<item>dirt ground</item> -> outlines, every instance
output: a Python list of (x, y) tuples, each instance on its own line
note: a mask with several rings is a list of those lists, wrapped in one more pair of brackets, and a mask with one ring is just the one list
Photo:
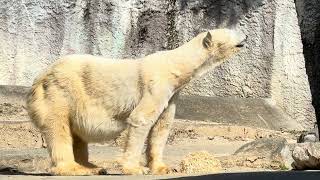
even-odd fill
[[(172, 168), (171, 175), (192, 174), (200, 174), (230, 172), (277, 170), (286, 170), (281, 163), (276, 164), (263, 155), (258, 157), (254, 156), (242, 157), (234, 155), (234, 152), (244, 145), (255, 140), (263, 138), (283, 138), (289, 143), (295, 143), (299, 132), (288, 132), (271, 130), (240, 126), (199, 121), (193, 121), (176, 119), (172, 128), (164, 154), (164, 161)], [(46, 174), (50, 163), (46, 149), (46, 145), (38, 131), (30, 122), (20, 119), (26, 119), (26, 114), (25, 110), (22, 106), (6, 104), (0, 105), (0, 139), (0, 174), (12, 175), (13, 174)], [(90, 157), (90, 161), (105, 168), (109, 174), (121, 174), (119, 163), (124, 142), (124, 134), (115, 140), (102, 145), (100, 144), (92, 144), (89, 149)], [(141, 162), (145, 162), (144, 157)]]
[[(164, 155), (165, 161), (172, 169), (171, 174), (192, 174), (228, 172), (251, 171), (278, 170), (284, 170), (281, 164), (272, 164), (269, 160), (258, 157), (246, 157), (248, 158), (238, 157), (233, 155), (235, 151), (245, 144), (254, 140), (267, 137), (283, 137), (289, 142), (295, 142), (296, 135), (288, 132), (275, 131), (246, 127), (227, 125), (223, 125), (204, 122), (198, 122), (182, 120), (176, 120), (167, 144)], [(46, 173), (49, 166), (49, 159), (45, 148), (19, 147), (15, 146), (14, 148), (4, 147), (0, 150), (0, 174)], [(121, 156), (123, 140), (120, 136), (116, 141), (110, 142), (103, 145), (97, 144), (90, 145), (90, 161), (105, 168), (109, 174), (121, 174), (120, 166), (118, 162)], [(15, 144), (25, 145), (29, 143), (31, 139), (19, 138), (13, 138), (13, 132), (10, 136), (16, 141), (23, 141)], [(3, 139), (4, 136), (0, 136), (0, 141), (9, 141)], [(41, 147), (45, 147), (45, 143), (41, 142)], [(204, 167), (210, 166), (210, 168), (202, 168), (198, 168), (203, 166)], [(10, 133), (9, 127), (6, 132)], [(14, 145), (14, 142), (9, 143)]]

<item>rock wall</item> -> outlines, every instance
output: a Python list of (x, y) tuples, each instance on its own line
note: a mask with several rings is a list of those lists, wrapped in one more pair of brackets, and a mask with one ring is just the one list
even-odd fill
[(301, 33), (302, 40), (303, 44), (303, 51), (305, 58), (305, 65), (307, 72), (308, 77), (313, 100), (312, 102), (315, 108), (318, 121), (318, 126), (319, 128), (320, 114), (320, 5), (319, 1), (315, 0), (296, 0), (296, 5)]
[(53, 62), (61, 55), (76, 53), (87, 53), (118, 58), (133, 57), (140, 57), (157, 51), (175, 48), (187, 41), (200, 32), (217, 27), (227, 27), (239, 29), (248, 35), (248, 46), (238, 55), (228, 62), (187, 86), (181, 94), (188, 95), (215, 96), (227, 97), (228, 96), (258, 98), (272, 98), (291, 118), (307, 128), (315, 121), (310, 92), (304, 65), (304, 60), (296, 11), (293, 0), (284, 1), (278, 0), (248, 0), (244, 1), (232, 0), (168, 0), (156, 1), (134, 0), (50, 0), (46, 1), (32, 0), (0, 1), (0, 74), (0, 85), (17, 85), (30, 86), (34, 77), (49, 64)]
[(296, 119), (299, 123), (309, 127), (313, 127), (315, 122), (315, 113), (311, 101), (312, 101), (308, 79), (306, 72), (303, 48), (295, 5), (293, 0), (289, 0), (285, 1), (281, 0), (276, 0), (276, 9), (274, 25), (274, 55), (272, 64), (271, 87), (271, 94), (273, 99), (291, 118)]

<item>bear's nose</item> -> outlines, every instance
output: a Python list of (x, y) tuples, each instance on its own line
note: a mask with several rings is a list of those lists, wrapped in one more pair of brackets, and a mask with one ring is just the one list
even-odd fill
[(243, 47), (245, 44), (247, 40), (248, 36), (246, 34), (245, 37), (240, 43), (235, 46), (238, 47)]

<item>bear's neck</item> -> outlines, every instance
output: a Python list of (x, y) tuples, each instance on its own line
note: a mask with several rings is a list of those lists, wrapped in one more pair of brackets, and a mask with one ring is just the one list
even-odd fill
[(211, 58), (207, 50), (203, 47), (202, 42), (203, 37), (202, 36), (198, 36), (187, 43), (176, 49), (171, 51), (170, 53), (170, 57), (174, 57), (173, 58), (169, 60), (172, 65), (170, 69), (170, 72), (175, 76), (177, 81), (179, 82), (178, 84), (182, 86), (187, 83), (191, 80), (195, 78), (199, 77), (211, 69), (219, 65), (219, 63), (209, 63), (213, 61), (206, 61), (210, 58)]

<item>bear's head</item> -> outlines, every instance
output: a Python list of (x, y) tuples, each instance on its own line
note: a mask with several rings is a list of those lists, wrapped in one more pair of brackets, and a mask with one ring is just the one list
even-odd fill
[(210, 61), (219, 62), (226, 60), (227, 58), (236, 53), (243, 47), (244, 47), (247, 37), (247, 36), (234, 30), (228, 29), (215, 29), (204, 33), (202, 41), (202, 44), (209, 54), (210, 58)]

